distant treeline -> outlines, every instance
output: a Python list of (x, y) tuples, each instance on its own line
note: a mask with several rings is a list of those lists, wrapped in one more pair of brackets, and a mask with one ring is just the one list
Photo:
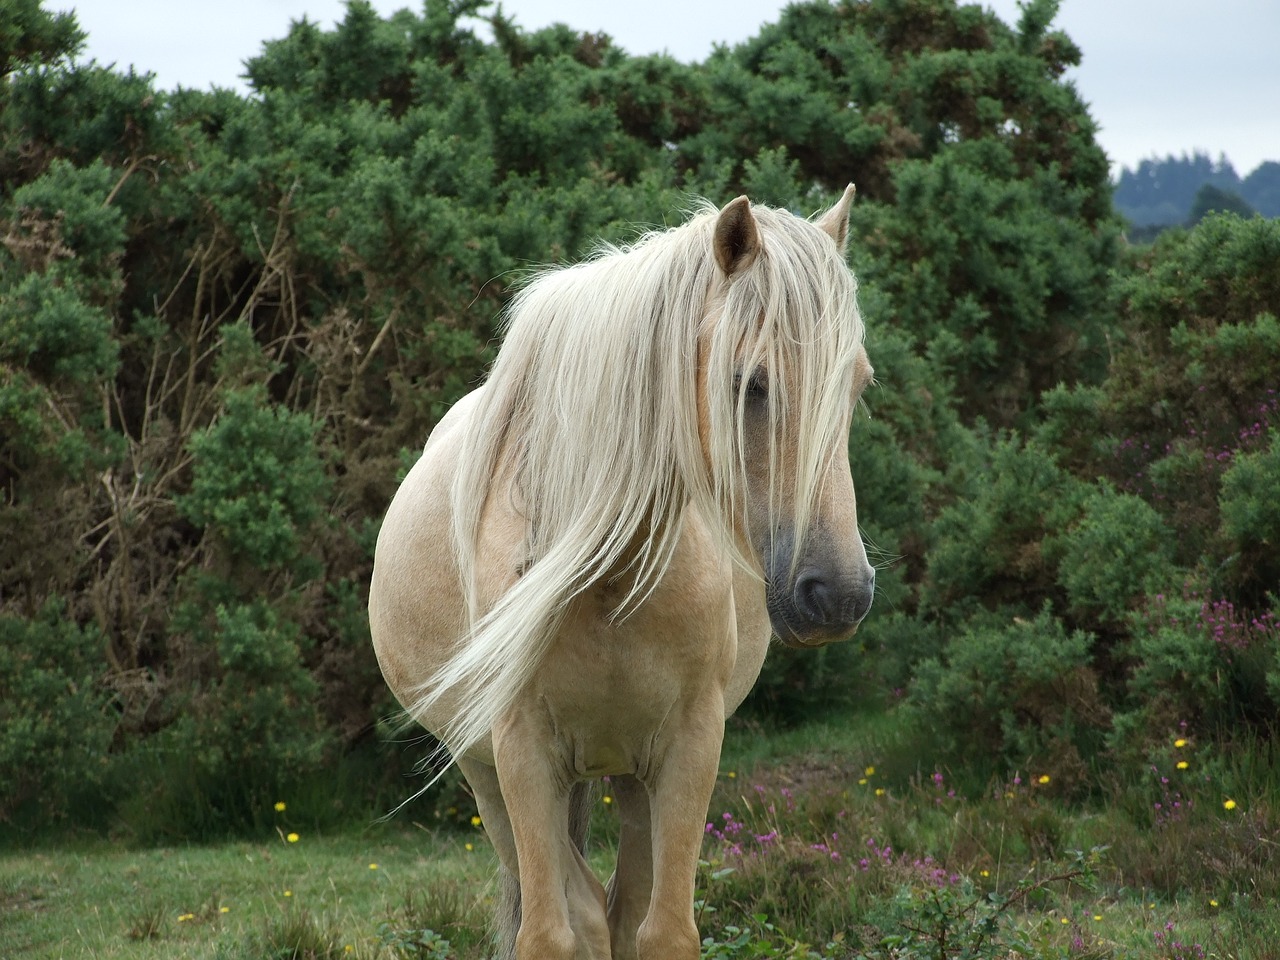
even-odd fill
[(1145, 228), (1197, 223), (1208, 211), (1231, 212), (1246, 216), (1257, 213), (1269, 218), (1280, 217), (1280, 162), (1266, 161), (1243, 179), (1239, 176), (1228, 158), (1223, 155), (1215, 162), (1205, 153), (1197, 152), (1187, 156), (1143, 160), (1134, 171), (1123, 167), (1114, 192), (1114, 206), (1134, 227)]

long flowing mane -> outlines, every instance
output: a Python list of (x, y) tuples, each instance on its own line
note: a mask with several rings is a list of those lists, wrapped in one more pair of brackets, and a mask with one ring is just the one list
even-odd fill
[[(806, 530), (827, 459), (845, 455), (845, 419), (854, 363), (864, 334), (852, 275), (829, 237), (814, 225), (785, 211), (753, 205), (763, 249), (753, 262), (728, 280), (712, 255), (717, 209), (705, 203), (685, 225), (648, 234), (626, 247), (606, 246), (586, 262), (540, 273), (515, 297), (507, 313), (505, 341), (470, 420), (452, 490), (452, 547), (468, 601), (470, 632), (451, 661), (426, 685), (410, 713), (417, 716), (447, 690), (460, 691), (458, 714), (443, 738), (455, 757), (484, 737), (539, 664), (570, 601), (602, 579), (626, 574), (628, 590), (613, 615), (621, 619), (647, 596), (668, 566), (689, 508), (710, 519), (728, 555), (742, 563), (728, 520), (743, 508), (745, 371), (787, 371), (790, 389), (770, 394), (771, 437), (793, 436), (794, 486), (770, 485), (770, 530), (788, 508), (797, 535)], [(482, 516), (491, 495), (511, 496), (527, 521), (521, 577), (490, 609), (481, 611), (475, 573)], [(706, 453), (699, 433), (698, 378), (703, 367), (709, 421)], [(774, 444), (769, 453), (774, 478), (783, 452)], [(503, 476), (512, 478), (512, 492), (495, 486)]]

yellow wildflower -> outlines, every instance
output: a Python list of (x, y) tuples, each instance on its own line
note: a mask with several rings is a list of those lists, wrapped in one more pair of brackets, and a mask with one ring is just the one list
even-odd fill
[(178, 922), (185, 922), (194, 918), (194, 913), (185, 913), (178, 916)]
[(300, 840), (300, 836), (295, 832), (289, 832), (286, 837), (287, 842), (292, 843), (296, 843)]
[(473, 849), (473, 845), (470, 843), (465, 843), (464, 847), (466, 851), (471, 852)]
[(1211, 907), (1216, 908), (1219, 906), (1219, 902), (1215, 899), (1210, 899), (1209, 903)]
[(875, 766), (867, 766), (864, 771), (866, 776), (869, 777), (873, 776), (875, 773)]
[(866, 778), (862, 778), (858, 780), (859, 785), (866, 785), (868, 782)]
[(1092, 918), (1096, 921), (1101, 921), (1103, 918), (1103, 916), (1099, 914), (1095, 914)]
[(1227, 799), (1223, 804), (1224, 808), (1229, 811), (1235, 809), (1237, 805), (1233, 799)]
[(1179, 761), (1176, 765), (1177, 769), (1182, 770), (1187, 770), (1189, 765), (1187, 761)]
[(1047, 775), (1041, 775), (1038, 779), (1038, 783), (1042, 785), (1050, 783), (1050, 776), (1046, 774)]
[(289, 898), (293, 896), (292, 890), (287, 889), (283, 891), (283, 897)]
[(607, 805), (613, 803), (613, 798), (609, 795), (604, 795), (602, 798), (602, 802)]
[(274, 804), (274, 808), (276, 812), (284, 812), (286, 809), (286, 803), (283, 801), (278, 801)]
[(990, 876), (990, 872), (985, 869), (980, 871), (980, 877), (986, 878)]
[(737, 778), (736, 777), (736, 772), (734, 771), (729, 771), (727, 774), (728, 778), (733, 779)]
[(219, 908), (219, 913), (224, 914), (229, 913), (230, 909), (228, 906), (223, 906)]
[(482, 821), (481, 817), (477, 815), (473, 815), (470, 820), (472, 827), (478, 827), (481, 825)]
[(1188, 742), (1185, 738), (1180, 738), (1176, 740), (1175, 739), (1174, 744), (1175, 748), (1179, 748), (1180, 749), (1186, 746)]
[(885, 790), (882, 788), (877, 788), (875, 791), (875, 796), (880, 797), (885, 794)]
[(378, 863), (370, 863), (367, 868), (372, 871), (376, 871), (378, 868)]

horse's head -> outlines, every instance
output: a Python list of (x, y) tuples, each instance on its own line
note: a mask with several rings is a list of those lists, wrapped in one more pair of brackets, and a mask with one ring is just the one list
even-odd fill
[(855, 497), (847, 449), (852, 410), (873, 375), (863, 344), (855, 281), (843, 258), (853, 188), (815, 224), (778, 210), (751, 207), (744, 196), (719, 211), (712, 243), (722, 281), (704, 320), (699, 349), (699, 419), (704, 454), (718, 501), (723, 505), (744, 559), (762, 576), (773, 631), (788, 646), (814, 646), (850, 636), (871, 606), (875, 577), (858, 530)]

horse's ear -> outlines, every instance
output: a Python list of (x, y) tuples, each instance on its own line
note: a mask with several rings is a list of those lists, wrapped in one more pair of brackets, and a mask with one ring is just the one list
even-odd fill
[(721, 210), (716, 224), (713, 244), (716, 261), (727, 277), (748, 268), (761, 249), (759, 230), (746, 196), (741, 196), (728, 204)]
[(830, 235), (842, 256), (845, 252), (848, 235), (849, 212), (855, 195), (855, 186), (851, 183), (846, 188), (839, 201), (817, 221), (817, 226)]

